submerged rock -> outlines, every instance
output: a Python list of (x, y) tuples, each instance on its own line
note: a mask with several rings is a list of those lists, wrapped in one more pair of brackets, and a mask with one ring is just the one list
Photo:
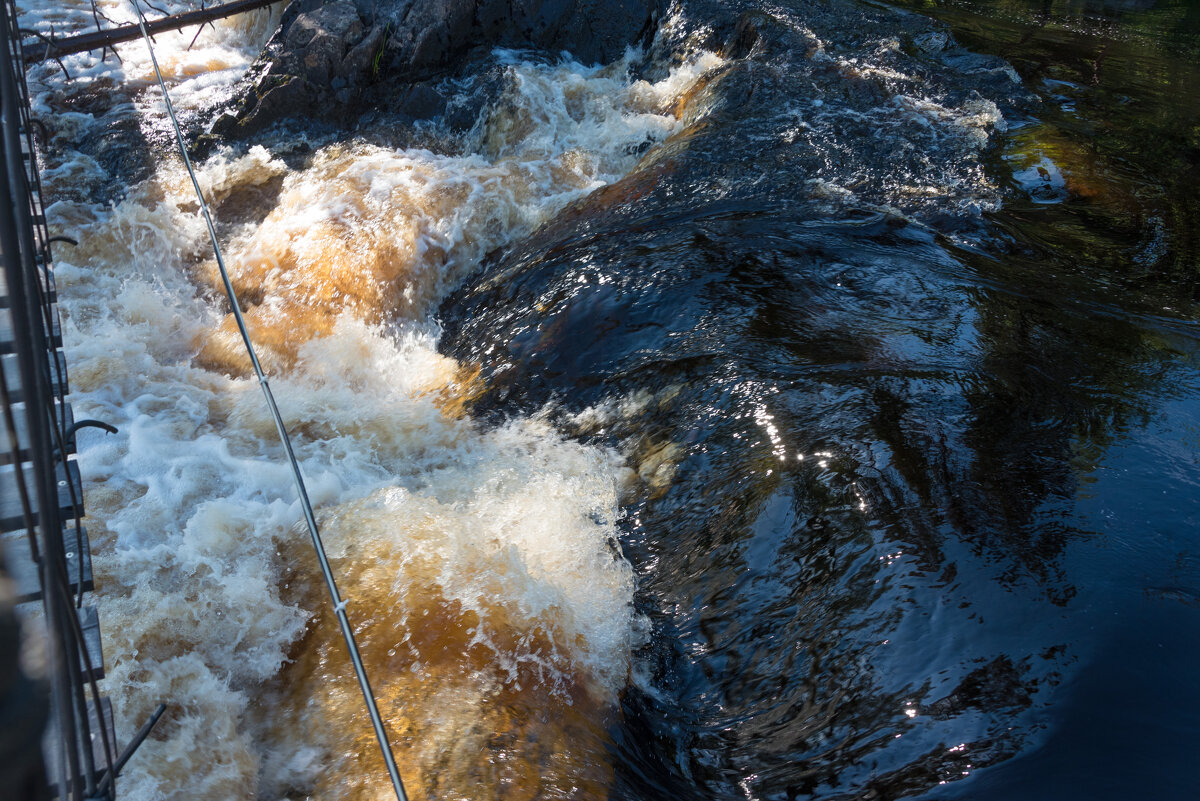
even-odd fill
[(429, 104), (428, 84), (494, 47), (527, 48), (566, 53), (585, 63), (605, 63), (620, 57), (628, 46), (643, 43), (653, 35), (661, 4), (658, 0), (424, 0), (301, 0), (288, 8), (281, 25), (247, 79), (247, 86), (236, 107), (217, 118), (211, 132), (221, 136), (249, 135), (287, 118), (342, 120), (368, 108), (384, 106), (417, 119), (438, 113), (438, 104)]

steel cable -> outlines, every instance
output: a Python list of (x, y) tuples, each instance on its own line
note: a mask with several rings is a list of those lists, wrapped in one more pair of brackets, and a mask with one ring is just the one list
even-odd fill
[(235, 292), (225, 264), (212, 218), (188, 154), (182, 131), (175, 114), (155, 53), (141, 6), (141, 0), (133, 0), (140, 27), (176, 138), (183, 161), (194, 188), (213, 248), (218, 269), (235, 321), (268, 406), (291, 469), (306, 523), (342, 633), (351, 657), (355, 672), (397, 800), (408, 801), (373, 693), (345, 610), (346, 602), (340, 595), (324, 548), (303, 477), (288, 434), (267, 379), (258, 359)]

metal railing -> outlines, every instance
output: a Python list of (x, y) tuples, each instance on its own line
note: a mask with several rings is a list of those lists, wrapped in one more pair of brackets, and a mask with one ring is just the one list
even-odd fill
[[(25, 409), (20, 410), (8, 376), (0, 369), (0, 406), (13, 450), (14, 479), (32, 562), (38, 566), (47, 637), (51, 720), (46, 772), (60, 801), (100, 801), (115, 798), (115, 776), (163, 712), (161, 706), (118, 756), (95, 678), (98, 665), (93, 665), (76, 610), (82, 606), (84, 571), (81, 492), (67, 464), (75, 428), (95, 421), (71, 424), (66, 399), (66, 369), (55, 341), (57, 322), (49, 236), (41, 206), (41, 192), (24, 69), (25, 63), (14, 0), (0, 0), (0, 94), (3, 157), (0, 161), (0, 247), (17, 369), (15, 379)], [(146, 41), (183, 157), (193, 182), (235, 317), (291, 466), (306, 521), (396, 797), (407, 801), (405, 792), (338, 588), (327, 560), (300, 469), (266, 377), (259, 364), (227, 274), (209, 211), (197, 182), (158, 67), (146, 20), (136, 0), (140, 33)], [(71, 523), (77, 560), (74, 582), (69, 571), (63, 523)], [(25, 448), (20, 441), (18, 413), (24, 414)], [(40, 796), (34, 791), (29, 801), (47, 796), (45, 783)], [(60, 488), (68, 497), (64, 516)], [(255, 1), (227, 6), (269, 4)]]
[[(37, 566), (44, 623), (50, 714), (46, 792), (52, 784), (62, 801), (105, 798), (111, 788), (116, 749), (106, 721), (106, 705), (95, 683), (99, 665), (93, 665), (77, 610), (82, 606), (84, 564), (81, 492), (68, 458), (72, 435), (65, 401), (66, 373), (62, 355), (55, 342), (57, 326), (51, 259), (51, 243), (41, 205), (41, 191), (15, 3), (6, 0), (0, 8), (0, 152), (0, 243), (11, 354), (0, 373), (0, 398), (11, 451), (11, 477), (3, 490), (17, 496), (31, 561)], [(68, 547), (73, 547), (77, 569), (73, 578), (68, 568)]]

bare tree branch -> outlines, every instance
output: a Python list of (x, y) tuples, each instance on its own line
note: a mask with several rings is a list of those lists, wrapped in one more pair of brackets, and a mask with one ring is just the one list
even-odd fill
[[(45, 48), (36, 47), (26, 52), (26, 64), (51, 59), (58, 59), (65, 55), (93, 50), (104, 50), (122, 42), (131, 41), (141, 36), (138, 24), (128, 24), (109, 29), (62, 38), (50, 38), (40, 37), (46, 44)], [(193, 25), (201, 25), (233, 15), (279, 3), (286, 0), (231, 0), (222, 4), (194, 11), (173, 15), (147, 22), (147, 30), (152, 34), (179, 29)]]

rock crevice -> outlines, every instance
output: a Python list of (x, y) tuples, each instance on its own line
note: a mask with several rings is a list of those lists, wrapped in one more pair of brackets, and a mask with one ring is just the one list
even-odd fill
[(496, 47), (533, 49), (556, 54), (564, 51), (583, 63), (606, 63), (621, 57), (627, 47), (646, 43), (654, 33), (662, 0), (324, 0), (300, 0), (291, 5), (256, 66), (251, 69), (237, 105), (217, 119), (212, 132), (222, 136), (248, 135), (290, 117), (342, 121), (374, 106), (403, 107), (405, 96), (428, 94), (412, 91), (421, 84), (452, 73)]

